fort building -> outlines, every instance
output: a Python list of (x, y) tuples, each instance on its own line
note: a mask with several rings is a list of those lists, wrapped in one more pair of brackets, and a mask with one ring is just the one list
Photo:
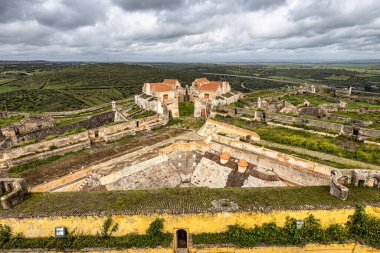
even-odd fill
[(142, 94), (135, 96), (135, 103), (143, 109), (154, 111), (162, 115), (164, 114), (170, 117), (179, 117), (179, 103), (186, 101), (194, 102), (194, 117), (200, 117), (207, 118), (210, 114), (210, 110), (211, 106), (224, 105), (232, 103), (238, 100), (239, 95), (231, 92), (231, 87), (229, 83), (225, 81), (210, 81), (206, 78), (198, 78), (193, 81), (192, 86), (183, 88), (178, 80), (174, 79), (165, 79), (160, 83), (144, 83), (142, 90)]

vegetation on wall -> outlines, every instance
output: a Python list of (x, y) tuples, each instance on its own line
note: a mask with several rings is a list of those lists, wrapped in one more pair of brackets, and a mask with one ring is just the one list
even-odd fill
[(337, 224), (333, 224), (323, 229), (320, 220), (311, 215), (297, 225), (297, 220), (294, 218), (286, 217), (285, 227), (280, 227), (273, 223), (266, 223), (261, 226), (256, 226), (252, 228), (245, 228), (239, 225), (233, 225), (228, 227), (227, 231), (220, 233), (209, 233), (195, 234), (192, 238), (194, 244), (231, 244), (242, 247), (252, 247), (260, 245), (298, 245), (308, 243), (339, 243), (351, 241), (363, 242), (368, 245), (376, 247), (380, 247), (380, 218), (366, 214), (364, 206), (358, 205), (353, 215), (349, 217), (348, 221), (344, 226)]
[[(240, 119), (234, 119), (217, 115), (214, 119), (220, 121), (225, 122), (256, 132), (262, 140), (293, 146), (326, 153), (346, 158), (374, 164), (380, 165), (380, 147), (370, 145), (355, 141), (344, 136), (334, 137), (323, 136), (303, 131), (279, 127), (273, 127), (266, 125), (257, 126), (257, 124), (251, 126), (253, 123)], [(347, 145), (352, 146), (352, 148), (344, 147)]]
[(194, 116), (194, 103), (189, 101), (187, 101), (185, 102), (179, 103), (179, 113), (180, 117)]
[(113, 237), (112, 233), (117, 231), (118, 225), (109, 216), (105, 221), (97, 236), (91, 236), (80, 234), (76, 234), (75, 231), (71, 232), (66, 238), (44, 237), (36, 238), (26, 238), (21, 234), (12, 234), (9, 226), (0, 225), (0, 249), (26, 249), (30, 248), (51, 249), (72, 249), (95, 248), (130, 248), (135, 247), (140, 248), (161, 246), (166, 247), (170, 246), (172, 239), (172, 234), (163, 232), (163, 219), (157, 219), (151, 223), (145, 234), (130, 234), (123, 236)]

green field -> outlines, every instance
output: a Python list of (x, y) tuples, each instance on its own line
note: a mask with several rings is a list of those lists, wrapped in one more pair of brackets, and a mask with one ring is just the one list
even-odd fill
[[(195, 78), (205, 76), (205, 72), (223, 73), (243, 75), (273, 79), (271, 80), (253, 79), (234, 77), (223, 79), (229, 81), (234, 91), (248, 92), (278, 88), (284, 88), (299, 85), (292, 83), (280, 82), (275, 80), (296, 81), (300, 85), (306, 82), (313, 82), (333, 87), (347, 87), (352, 84), (357, 90), (378, 92), (375, 86), (380, 84), (380, 65), (372, 64), (363, 65), (303, 64), (263, 64), (213, 63), (159, 63), (135, 64), (113, 63), (109, 64), (101, 63), (52, 63), (48, 62), (34, 63), (4, 63), (0, 64), (0, 100), (6, 100), (8, 110), (33, 111), (70, 110), (83, 108), (125, 98), (140, 93), (144, 82), (158, 82), (166, 78), (174, 78), (179, 79), (183, 86), (190, 85)], [(251, 97), (278, 95), (278, 93), (271, 94), (266, 91), (262, 93), (252, 93)], [(222, 80), (220, 76), (207, 75), (208, 80)], [(366, 105), (355, 103), (349, 105), (356, 107)], [(0, 110), (5, 110), (5, 105), (0, 103)], [(315, 105), (323, 101), (314, 100)]]
[(144, 214), (159, 213), (163, 212), (180, 213), (208, 212), (212, 206), (211, 200), (227, 199), (236, 203), (239, 207), (239, 211), (280, 210), (298, 210), (304, 207), (308, 209), (329, 209), (353, 207), (358, 203), (373, 205), (380, 205), (380, 191), (374, 188), (350, 187), (350, 193), (347, 200), (343, 201), (330, 195), (328, 186), (310, 186), (312, 187), (248, 188), (231, 188), (219, 189), (197, 188), (184, 188), (149, 190), (111, 191), (45, 193), (32, 193), (27, 195), (26, 200), (12, 209), (0, 210), (0, 217), (36, 216), (63, 215), (76, 215), (89, 213), (105, 215), (115, 213)]
[(220, 116), (214, 118), (220, 121), (225, 121), (228, 123), (251, 130), (257, 133), (262, 140), (303, 148), (310, 150), (321, 152), (346, 158), (377, 165), (380, 165), (380, 147), (369, 145), (350, 139), (349, 137), (341, 136), (334, 138), (297, 130), (289, 129), (281, 127), (273, 127), (262, 124), (258, 126), (253, 123), (240, 119), (225, 118)]
[(367, 112), (367, 113), (351, 111), (337, 111), (332, 113), (339, 116), (348, 117), (354, 119), (365, 121), (373, 121), (373, 124), (369, 125), (368, 128), (380, 129), (380, 111), (378, 112)]
[(25, 117), (22, 116), (11, 116), (13, 117), (5, 118), (0, 118), (0, 126), (3, 126), (12, 124), (16, 123), (20, 121)]
[(332, 101), (327, 99), (322, 98), (310, 95), (303, 94), (299, 94), (295, 95), (293, 94), (291, 95), (287, 95), (281, 98), (283, 100), (285, 100), (294, 105), (299, 105), (303, 103), (305, 101), (303, 100), (308, 100), (311, 104), (312, 105), (317, 105), (329, 103), (332, 103)]
[[(11, 76), (17, 80), (7, 84), (0, 85), (0, 101), (5, 101), (8, 110), (13, 111), (33, 111), (37, 112), (46, 111), (57, 111), (81, 109), (87, 107), (125, 98), (130, 97), (141, 92), (142, 86), (144, 82), (157, 82), (161, 81), (165, 78), (175, 78), (180, 80), (183, 85), (190, 85), (193, 80), (201, 74), (194, 71), (169, 70), (156, 67), (141, 65), (117, 64), (99, 64), (81, 64), (65, 65), (58, 67), (53, 67), (35, 64), (33, 69), (30, 65), (26, 64), (7, 65), (5, 68), (28, 69), (28, 74), (21, 74), (17, 71)], [(0, 103), (0, 110), (5, 110), (5, 105)], [(42, 69), (42, 71), (35, 71), (36, 67)]]

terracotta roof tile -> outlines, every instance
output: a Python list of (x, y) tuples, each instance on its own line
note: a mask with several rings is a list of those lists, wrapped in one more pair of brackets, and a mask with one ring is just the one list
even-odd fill
[(174, 87), (173, 86), (162, 83), (150, 83), (150, 87), (152, 91), (153, 90), (157, 92), (163, 92), (170, 91), (174, 91)]
[(178, 80), (176, 79), (164, 79), (163, 83), (166, 84), (168, 84), (175, 85)]
[(221, 159), (225, 160), (229, 160), (231, 156), (226, 152), (223, 152), (220, 156)]
[(245, 160), (243, 159), (239, 161), (238, 166), (241, 167), (247, 167), (248, 166), (248, 162)]
[(199, 87), (199, 90), (210, 91), (217, 91), (221, 85), (223, 83), (221, 82), (211, 82), (206, 84), (205, 84)]
[(204, 78), (196, 78), (195, 82), (196, 81), (202, 83), (206, 83), (210, 82), (207, 78), (203, 77)]

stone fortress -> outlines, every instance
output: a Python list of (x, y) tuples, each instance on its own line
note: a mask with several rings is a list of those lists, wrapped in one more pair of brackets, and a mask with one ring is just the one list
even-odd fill
[[(52, 113), (48, 115), (27, 117), (18, 123), (2, 127), (3, 144), (11, 144), (38, 138), (39, 142), (5, 149), (0, 153), (0, 168), (8, 168), (33, 161), (80, 150), (144, 131), (148, 131), (166, 125), (169, 119), (179, 117), (179, 103), (190, 101), (194, 103), (194, 117), (206, 119), (204, 126), (197, 133), (189, 131), (172, 140), (159, 143), (150, 149), (145, 149), (111, 158), (76, 172), (28, 189), (34, 192), (147, 189), (183, 187), (204, 187), (213, 188), (236, 187), (268, 187), (330, 185), (332, 194), (342, 199), (347, 198), (348, 190), (344, 185), (351, 184), (380, 187), (380, 175), (379, 171), (351, 170), (340, 171), (335, 168), (255, 145), (260, 138), (255, 132), (250, 131), (213, 120), (209, 117), (219, 115), (258, 121), (270, 124), (299, 122), (322, 128), (338, 130), (343, 134), (352, 135), (355, 127), (314, 120), (304, 121), (301, 117), (278, 114), (282, 112), (292, 112), (301, 116), (306, 108), (311, 109), (307, 100), (300, 106), (289, 105), (285, 102), (259, 98), (253, 103), (258, 110), (226, 106), (237, 101), (242, 95), (231, 92), (230, 83), (223, 81), (210, 81), (206, 78), (196, 78), (190, 87), (183, 87), (177, 79), (165, 79), (160, 83), (145, 83), (142, 88), (143, 93), (135, 96), (134, 101), (142, 110), (128, 114), (131, 105), (123, 109), (116, 102), (112, 102), (112, 111), (101, 112), (82, 121), (62, 127), (55, 127), (53, 116), (71, 114), (70, 112)], [(49, 139), (43, 139), (53, 134), (60, 134), (75, 127), (83, 127), (87, 130), (76, 134)], [(360, 128), (357, 134), (363, 138), (380, 136), (380, 131)], [(315, 85), (305, 85), (298, 88), (297, 93), (317, 94)], [(134, 119), (133, 115), (145, 110), (157, 112), (155, 116)], [(341, 109), (342, 102), (330, 105)], [(75, 113), (86, 113), (91, 109), (85, 109)], [(102, 109), (106, 106), (97, 106), (94, 110)], [(5, 203), (13, 203), (8, 198)], [(324, 105), (317, 108), (322, 110)], [(19, 193), (16, 202), (20, 199)]]
[(194, 117), (208, 118), (212, 106), (225, 105), (235, 102), (239, 99), (239, 94), (235, 94), (231, 92), (231, 87), (229, 83), (225, 81), (210, 81), (206, 78), (198, 78), (193, 81), (192, 86), (183, 88), (178, 80), (174, 79), (165, 79), (160, 83), (144, 83), (142, 90), (142, 94), (135, 96), (135, 103), (145, 110), (150, 110), (162, 115), (163, 114), (168, 113), (170, 117), (179, 117), (179, 103), (186, 101), (194, 102)]

